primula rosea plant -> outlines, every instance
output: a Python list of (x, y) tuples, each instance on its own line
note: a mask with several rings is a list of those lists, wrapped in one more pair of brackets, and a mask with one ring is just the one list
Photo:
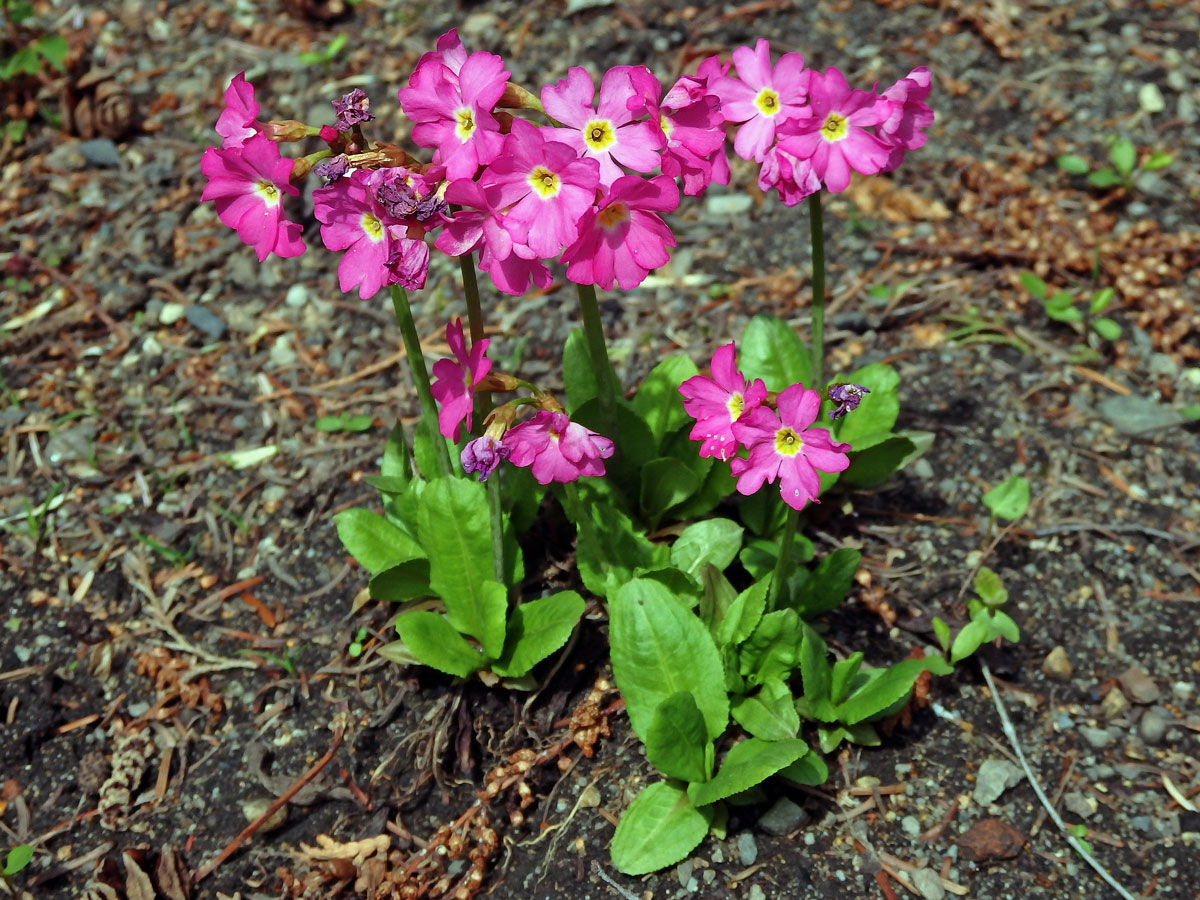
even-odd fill
[[(578, 590), (529, 596), (520, 542), (551, 493), (575, 528), (579, 584), (607, 611), (613, 675), (649, 760), (665, 778), (641, 791), (621, 820), (611, 845), (615, 866), (634, 875), (678, 862), (711, 830), (721, 831), (727, 804), (753, 800), (768, 777), (815, 785), (827, 777), (823, 756), (843, 741), (877, 743), (875, 724), (903, 709), (921, 672), (944, 673), (983, 641), (1016, 634), (990, 588), (957, 639), (939, 622), (940, 651), (871, 669), (859, 651), (833, 661), (814, 620), (843, 601), (860, 563), (858, 551), (840, 548), (818, 560), (800, 517), (835, 485), (875, 486), (928, 446), (929, 435), (896, 431), (899, 377), (879, 362), (828, 380), (823, 365), (825, 278), (821, 194), (845, 190), (854, 171), (868, 177), (898, 167), (932, 122), (929, 72), (919, 67), (883, 91), (852, 89), (839, 69), (809, 70), (796, 52), (772, 61), (767, 40), (733, 50), (731, 62), (711, 57), (667, 87), (642, 66), (615, 66), (597, 82), (580, 66), (536, 95), (514, 83), (498, 55), (467, 51), (452, 30), (422, 57), (397, 98), (412, 127), (410, 148), (366, 139), (375, 114), (360, 88), (334, 101), (330, 124), (263, 120), (253, 87), (239, 74), (229, 86), (217, 128), (223, 144), (204, 153), (205, 198), (261, 259), (304, 253), (301, 229), (284, 207), (311, 175), (321, 243), (338, 254), (338, 284), (366, 300), (388, 288), (423, 414), (411, 434), (394, 427), (373, 485), (382, 494), (382, 513), (352, 508), (335, 516), (340, 539), (369, 573), (372, 596), (400, 604), (396, 639), (379, 651), (392, 660), (518, 688), (535, 685), (534, 667), (566, 644), (588, 603)], [(719, 343), (704, 374), (687, 355), (668, 356), (627, 394), (609, 361), (595, 290), (632, 290), (667, 260), (676, 241), (668, 220), (682, 199), (731, 181), (729, 141), (735, 154), (757, 166), (757, 186), (790, 207), (807, 200), (812, 244), (811, 317), (805, 342), (787, 323), (761, 314)], [(582, 329), (571, 332), (563, 349), (563, 398), (493, 365), (476, 271), (484, 271), (497, 291), (517, 295), (551, 286), (555, 264), (578, 289)], [(407, 294), (423, 287), (432, 250), (460, 259), (467, 319), (445, 325), (452, 357), (434, 362), (430, 384)], [(285, 142), (311, 142), (321, 149), (289, 159), (278, 148)]]

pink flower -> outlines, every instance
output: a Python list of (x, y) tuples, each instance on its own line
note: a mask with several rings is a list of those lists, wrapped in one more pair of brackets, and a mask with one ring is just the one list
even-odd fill
[(298, 190), (289, 183), (293, 161), (282, 157), (276, 144), (263, 134), (253, 134), (242, 146), (225, 149), (207, 148), (201, 159), (201, 172), (208, 180), (202, 194), (202, 201), (213, 200), (219, 220), (235, 230), (243, 242), (254, 247), (261, 263), (271, 252), (281, 257), (295, 257), (305, 252), (301, 226), (284, 218), (281, 206), (282, 194), (298, 195)]
[(778, 414), (765, 406), (756, 407), (733, 424), (734, 435), (750, 450), (748, 458), (735, 458), (730, 461), (732, 474), (738, 478), (737, 490), (744, 495), (754, 494), (764, 483), (779, 479), (781, 496), (788, 505), (798, 510), (811, 501), (816, 503), (820, 485), (818, 472), (839, 472), (848, 468), (850, 444), (832, 441), (829, 430), (811, 427), (818, 414), (822, 398), (817, 392), (796, 383), (779, 394), (777, 400)]
[(766, 193), (773, 188), (777, 189), (784, 205), (790, 207), (798, 204), (803, 199), (820, 190), (821, 182), (815, 173), (810, 159), (800, 159), (787, 152), (781, 143), (777, 143), (768, 150), (763, 162), (758, 179), (758, 187)]
[(473, 178), (479, 166), (492, 162), (500, 153), (503, 142), (499, 124), (492, 114), (496, 103), (504, 92), (509, 73), (500, 57), (486, 52), (476, 52), (465, 58), (457, 69), (451, 69), (440, 54), (427, 54), (410, 77), (408, 88), (401, 89), (398, 94), (404, 113), (414, 122), (413, 141), (421, 146), (435, 148), (433, 161), (446, 166), (448, 179)]
[(512, 450), (490, 435), (486, 434), (468, 442), (461, 451), (460, 461), (466, 474), (478, 473), (478, 480), (483, 483), (500, 464), (505, 459), (509, 457)]
[(775, 138), (777, 125), (787, 120), (807, 118), (811, 114), (805, 105), (811, 73), (804, 68), (804, 58), (798, 53), (784, 53), (772, 70), (768, 40), (759, 38), (754, 49), (739, 47), (732, 53), (738, 79), (726, 76), (717, 81), (715, 89), (721, 100), (721, 112), (727, 122), (744, 123), (738, 130), (734, 142), (735, 152), (742, 158), (761, 162)]
[[(625, 174), (618, 163), (641, 172), (651, 172), (658, 168), (664, 138), (657, 124), (649, 121), (633, 122), (641, 113), (641, 98), (652, 95), (656, 100), (662, 88), (653, 74), (643, 66), (616, 66), (606, 72), (602, 79), (598, 104), (594, 107), (595, 88), (590, 75), (581, 67), (570, 67), (567, 78), (543, 88), (541, 98), (547, 115), (568, 127), (548, 129), (548, 139), (567, 143), (582, 156), (595, 159), (599, 165), (599, 183), (603, 189)], [(637, 101), (631, 110), (630, 100)]]
[(533, 418), (517, 425), (506, 432), (502, 442), (512, 450), (509, 459), (514, 466), (529, 467), (536, 480), (541, 484), (574, 482), (581, 476), (598, 476), (606, 473), (602, 460), (611, 457), (614, 451), (613, 441), (569, 420), (565, 413), (542, 410), (536, 413)]
[(345, 251), (338, 265), (339, 285), (344, 292), (358, 286), (361, 299), (369, 299), (385, 284), (398, 283), (410, 288), (423, 287), (429, 252), (420, 237), (427, 223), (420, 222), (420, 202), (432, 196), (418, 194), (414, 187), (424, 182), (399, 167), (373, 171), (357, 170), (349, 177), (313, 191), (315, 217), (322, 223), (321, 234), (325, 246), (332, 251)]
[(851, 168), (865, 175), (879, 173), (889, 159), (891, 147), (866, 129), (883, 121), (891, 113), (888, 104), (874, 93), (850, 89), (841, 71), (831, 66), (825, 73), (811, 72), (809, 95), (813, 114), (811, 118), (788, 121), (781, 129), (786, 136), (780, 140), (780, 148), (798, 159), (809, 159), (814, 171), (830, 192), (840, 192), (849, 184)]
[(578, 236), (578, 221), (592, 206), (598, 179), (598, 163), (593, 159), (580, 157), (567, 145), (547, 138), (537, 126), (519, 118), (513, 120), (511, 133), (505, 138), (503, 153), (481, 174), (480, 185), (486, 193), (494, 189), (495, 208), (503, 210), (503, 224), (515, 242), (514, 252), (527, 258), (551, 259)]
[(485, 356), (490, 339), (485, 338), (474, 344), (468, 353), (461, 318), (446, 326), (446, 339), (455, 360), (441, 359), (435, 362), (432, 369), (435, 381), (431, 388), (431, 393), (440, 406), (438, 419), (440, 432), (444, 437), (457, 443), (460, 437), (461, 426), (464, 421), (469, 425), (474, 406), (474, 388), (490, 371), (493, 362)]
[(646, 180), (634, 174), (617, 178), (599, 205), (584, 215), (579, 225), (579, 237), (563, 254), (562, 261), (568, 264), (567, 277), (578, 284), (595, 284), (606, 290), (610, 290), (615, 279), (622, 290), (628, 290), (640, 284), (651, 270), (669, 261), (668, 247), (677, 245), (672, 233), (655, 211), (666, 212), (676, 209), (679, 202), (679, 192), (673, 180), (665, 175)]
[[(719, 98), (709, 91), (710, 78), (699, 74), (682, 76), (665, 96), (660, 107), (649, 107), (649, 112), (656, 117), (667, 141), (661, 158), (661, 169), (664, 175), (682, 179), (684, 193), (694, 197), (702, 194), (710, 183), (728, 184), (729, 171), (723, 150), (725, 139), (724, 119), (721, 112)], [(714, 161), (718, 156), (725, 165), (714, 172)]]
[(893, 148), (883, 171), (890, 171), (899, 166), (903, 159), (905, 150), (921, 148), (927, 140), (924, 130), (934, 122), (934, 113), (925, 102), (930, 92), (931, 80), (929, 71), (924, 67), (917, 67), (881, 94), (888, 104), (889, 116), (877, 126), (877, 134)]
[(256, 121), (259, 114), (259, 107), (254, 97), (254, 87), (245, 80), (243, 71), (234, 76), (224, 94), (225, 107), (218, 118), (215, 129), (223, 139), (223, 145), (225, 149), (241, 147), (255, 134), (260, 131), (260, 123)]
[(725, 460), (734, 456), (739, 446), (732, 426), (749, 412), (760, 406), (766, 396), (766, 388), (761, 379), (757, 379), (747, 388), (745, 376), (735, 368), (735, 344), (731, 343), (716, 349), (711, 362), (712, 378), (697, 375), (684, 381), (678, 390), (684, 397), (683, 404), (687, 413), (698, 421), (688, 436), (693, 440), (703, 441), (698, 455)]

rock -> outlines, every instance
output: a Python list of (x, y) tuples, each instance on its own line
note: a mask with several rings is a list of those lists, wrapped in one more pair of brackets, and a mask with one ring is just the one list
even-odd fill
[(937, 873), (929, 868), (923, 868), (912, 872), (910, 876), (914, 886), (925, 900), (943, 900), (946, 892)]
[(288, 290), (285, 296), (285, 304), (289, 306), (297, 308), (305, 306), (308, 302), (308, 291), (305, 285), (301, 283), (294, 283)]
[[(252, 823), (258, 820), (275, 801), (271, 798), (253, 798), (242, 801), (241, 805), (243, 814), (247, 821)], [(287, 804), (285, 803), (270, 816), (258, 829), (262, 833), (273, 831), (283, 826), (287, 819)]]
[(1100, 713), (1105, 720), (1111, 720), (1121, 717), (1133, 707), (1118, 687), (1113, 687), (1104, 698), (1100, 705)]
[(1097, 412), (1118, 431), (1125, 434), (1137, 435), (1169, 427), (1177, 426), (1188, 421), (1169, 406), (1154, 401), (1146, 397), (1131, 394), (1129, 395), (1112, 395), (1099, 402), (1096, 407)]
[(973, 796), (976, 802), (983, 806), (987, 806), (995, 802), (1005, 790), (1018, 784), (1024, 778), (1021, 769), (1010, 762), (1002, 759), (988, 759), (981, 765), (977, 775)]
[(1064, 647), (1059, 645), (1053, 648), (1043, 661), (1042, 672), (1048, 677), (1064, 680), (1069, 680), (1073, 674), (1073, 668)]
[(1160, 696), (1160, 690), (1147, 673), (1135, 665), (1132, 665), (1119, 676), (1118, 680), (1124, 692), (1133, 702), (1144, 705), (1148, 705), (1157, 702)]
[(599, 790), (593, 785), (588, 785), (581, 793), (578, 800), (578, 804), (582, 808), (594, 809), (599, 807), (602, 799)]
[(1098, 804), (1096, 800), (1077, 791), (1073, 791), (1066, 794), (1063, 798), (1064, 806), (1068, 811), (1082, 819), (1090, 818), (1098, 808)]
[(1161, 112), (1166, 108), (1165, 99), (1160, 89), (1156, 84), (1150, 82), (1142, 85), (1138, 92), (1138, 104), (1145, 113), (1155, 114)]
[(676, 875), (679, 882), (682, 887), (687, 888), (692, 876), (694, 869), (694, 862), (688, 858), (676, 866)]
[(749, 832), (742, 832), (737, 839), (736, 844), (739, 860), (742, 866), (747, 867), (752, 865), (756, 862), (758, 855), (758, 848), (754, 836)]
[(224, 321), (205, 306), (197, 305), (191, 305), (186, 308), (185, 317), (191, 324), (212, 340), (220, 340), (226, 333), (227, 327)]
[(1112, 734), (1108, 729), (1088, 726), (1079, 726), (1079, 733), (1090, 746), (1095, 749), (1102, 749), (1111, 745), (1116, 739), (1116, 735)]
[(52, 171), (79, 171), (87, 168), (88, 162), (81, 151), (78, 142), (65, 141), (60, 143), (45, 156), (44, 163), (47, 168)]
[(793, 801), (785, 797), (781, 797), (760, 817), (758, 824), (766, 833), (778, 836), (786, 835), (802, 827), (808, 819), (808, 814), (804, 809)]
[(100, 167), (119, 167), (121, 163), (121, 157), (117, 145), (109, 138), (97, 138), (82, 142), (79, 146), (79, 150), (87, 162), (93, 166)]
[(901, 820), (901, 827), (904, 832), (910, 836), (915, 837), (921, 833), (921, 829), (919, 821), (914, 815), (905, 815)]
[(159, 314), (159, 323), (165, 326), (171, 325), (183, 318), (186, 314), (186, 309), (183, 304), (176, 302), (167, 302), (162, 305)]
[(766, 900), (766, 896), (765, 892), (761, 886), (757, 884), (753, 884), (750, 888), (747, 894), (747, 900)]
[(1158, 707), (1152, 707), (1145, 710), (1138, 723), (1138, 732), (1144, 742), (1149, 745), (1156, 746), (1162, 742), (1168, 728), (1169, 720)]
[(970, 829), (959, 838), (957, 844), (961, 857), (977, 862), (983, 862), (1000, 859), (1011, 859), (1019, 854), (1027, 837), (1020, 831), (1001, 819), (993, 817), (976, 822)]

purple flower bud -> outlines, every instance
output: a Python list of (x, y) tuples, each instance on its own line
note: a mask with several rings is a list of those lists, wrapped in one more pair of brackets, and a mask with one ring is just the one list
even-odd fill
[(422, 239), (407, 237), (404, 226), (389, 226), (389, 233), (393, 240), (386, 264), (388, 272), (388, 283), (396, 283), (407, 290), (418, 290), (424, 288), (429, 264), (429, 247)]
[(484, 482), (498, 466), (501, 462), (509, 457), (511, 449), (496, 439), (488, 435), (484, 435), (467, 443), (461, 453), (460, 458), (465, 473), (479, 472), (479, 481)]
[(341, 132), (347, 132), (356, 125), (374, 119), (374, 114), (370, 112), (370, 102), (368, 96), (359, 88), (354, 88), (340, 99), (332, 101), (336, 116), (336, 129)]
[(864, 395), (871, 392), (866, 387), (854, 384), (839, 383), (829, 387), (827, 394), (828, 399), (836, 405), (829, 415), (831, 420), (836, 420), (857, 408)]
[(440, 192), (435, 191), (430, 193), (419, 201), (416, 205), (414, 213), (417, 222), (424, 222), (447, 210), (448, 204)]
[(407, 219), (414, 216), (420, 204), (420, 199), (412, 187), (401, 177), (391, 177), (375, 189), (376, 198), (380, 204), (391, 217), (397, 219)]
[(343, 155), (336, 155), (322, 160), (314, 166), (313, 171), (317, 176), (327, 179), (327, 182), (335, 182), (346, 174), (349, 164), (347, 157)]

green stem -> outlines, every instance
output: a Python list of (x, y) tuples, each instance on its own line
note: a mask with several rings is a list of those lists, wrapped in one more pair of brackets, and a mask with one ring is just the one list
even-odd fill
[(819, 391), (823, 391), (825, 288), (825, 265), (823, 220), (821, 202), (821, 192), (817, 191), (808, 197), (808, 205), (810, 217), (812, 268), (811, 343), (812, 350), (810, 387)]
[(606, 436), (616, 439), (616, 400), (618, 389), (618, 379), (608, 354), (594, 285), (579, 284), (577, 287), (584, 333), (596, 378), (599, 404), (606, 428)]
[(390, 290), (395, 316), (400, 329), (414, 385), (422, 411), (422, 425), (428, 429), (431, 436), (440, 475), (453, 475), (453, 469), (446, 445), (437, 428), (437, 407), (431, 393), (429, 377), (406, 290), (398, 285), (392, 284)]
[(503, 527), (503, 516), (500, 489), (499, 474), (494, 472), (487, 482), (487, 494), (489, 510), (494, 568), (494, 579), (501, 584), (506, 584), (506, 570), (504, 554)]
[(784, 528), (780, 541), (777, 563), (772, 576), (770, 609), (777, 608), (783, 592), (784, 584), (792, 569), (791, 558), (799, 515), (799, 511), (789, 506), (785, 519)]
[(458, 257), (461, 271), (468, 316), (468, 321), (472, 344), (477, 343), (485, 337), (481, 309), (480, 296), (473, 254), (468, 253)]

